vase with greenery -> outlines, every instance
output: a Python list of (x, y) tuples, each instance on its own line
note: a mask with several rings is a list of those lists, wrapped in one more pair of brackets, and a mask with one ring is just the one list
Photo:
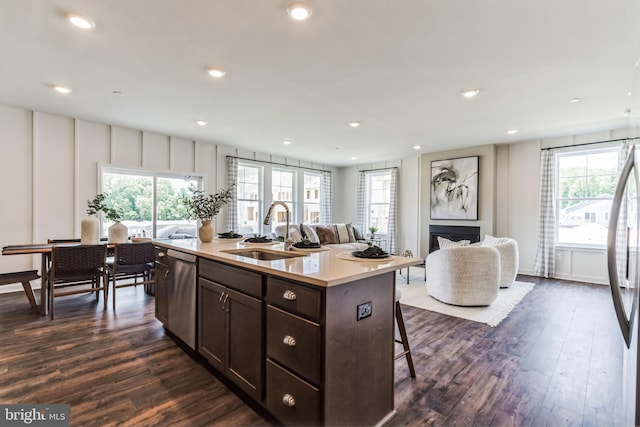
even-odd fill
[(122, 216), (116, 209), (104, 206), (102, 210), (104, 213), (107, 220), (114, 223), (108, 228), (108, 241), (111, 243), (126, 243), (128, 240), (128, 228), (120, 221)]
[(221, 208), (230, 202), (234, 196), (233, 188), (223, 189), (218, 190), (215, 194), (206, 194), (192, 186), (180, 197), (180, 201), (184, 204), (191, 219), (197, 219), (201, 221), (201, 226), (198, 230), (198, 236), (202, 242), (211, 242), (215, 234), (215, 229), (213, 225), (213, 221)]
[(378, 230), (378, 228), (373, 226), (372, 226), (368, 229), (370, 232), (370, 238), (373, 239), (375, 238), (375, 234)]
[(82, 219), (81, 224), (81, 244), (98, 244), (100, 241), (100, 222), (97, 216), (97, 214), (105, 208), (104, 202), (107, 196), (103, 194), (98, 194), (92, 199), (87, 201), (87, 211), (88, 216)]

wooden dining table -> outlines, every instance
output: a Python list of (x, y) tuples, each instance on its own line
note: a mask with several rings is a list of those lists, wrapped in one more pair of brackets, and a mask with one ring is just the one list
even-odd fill
[[(65, 242), (63, 243), (25, 244), (9, 245), (2, 248), (2, 255), (34, 255), (41, 254), (41, 269), (40, 273), (41, 277), (40, 300), (40, 315), (45, 317), (48, 313), (48, 296), (47, 273), (49, 266), (53, 246), (75, 246), (81, 244), (78, 242)], [(113, 249), (116, 245), (102, 241), (101, 243), (107, 244), (109, 249)]]

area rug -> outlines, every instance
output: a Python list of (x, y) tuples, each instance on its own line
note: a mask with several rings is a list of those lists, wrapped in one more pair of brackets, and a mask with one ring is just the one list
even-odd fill
[(410, 281), (408, 285), (401, 280), (397, 280), (397, 288), (402, 291), (401, 304), (412, 306), (451, 316), (457, 317), (477, 322), (484, 323), (492, 327), (496, 326), (503, 320), (504, 320), (513, 309), (526, 295), (533, 287), (533, 283), (515, 281), (511, 287), (499, 290), (498, 297), (490, 306), (484, 307), (463, 307), (446, 304), (439, 301), (427, 294), (426, 289), (426, 282), (421, 280)]

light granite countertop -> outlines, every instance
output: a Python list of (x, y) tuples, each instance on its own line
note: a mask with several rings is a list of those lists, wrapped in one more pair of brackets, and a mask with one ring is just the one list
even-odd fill
[[(420, 264), (424, 261), (419, 258), (392, 256), (383, 260), (364, 260), (353, 257), (349, 251), (334, 249), (313, 252), (291, 251), (284, 251), (284, 243), (278, 243), (271, 245), (246, 245), (241, 242), (229, 242), (221, 239), (208, 243), (203, 243), (197, 239), (177, 239), (175, 240), (154, 240), (154, 245), (174, 250), (268, 274), (298, 281), (318, 286), (327, 287), (334, 286)], [(235, 251), (240, 249), (264, 251), (274, 253), (301, 254), (299, 257), (268, 261), (255, 259), (229, 253), (224, 251)]]

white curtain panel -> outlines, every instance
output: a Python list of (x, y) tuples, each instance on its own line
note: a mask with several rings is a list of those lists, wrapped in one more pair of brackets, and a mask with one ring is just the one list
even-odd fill
[(326, 224), (333, 224), (333, 208), (332, 175), (331, 171), (322, 171), (321, 194), (320, 206), (321, 216), (321, 223)]
[(556, 203), (554, 191), (555, 185), (554, 181), (555, 171), (555, 153), (551, 150), (541, 150), (541, 179), (539, 209), (539, 215), (540, 221), (538, 241), (535, 265), (535, 271), (536, 275), (548, 278), (553, 276), (555, 269), (555, 260), (556, 252), (555, 248), (556, 236)]
[(390, 201), (388, 227), (388, 233), (389, 245), (388, 250), (390, 254), (397, 254), (397, 206), (398, 172), (398, 168), (391, 168), (390, 195)]
[(366, 171), (358, 171), (357, 190), (357, 209), (356, 213), (357, 217), (357, 225), (360, 230), (364, 235), (366, 232), (367, 211), (368, 207), (367, 208), (366, 179)]
[(238, 159), (234, 157), (228, 156), (227, 159), (227, 180), (229, 187), (233, 186), (234, 198), (228, 203), (227, 216), (227, 221), (228, 229), (237, 232), (238, 228), (237, 203), (237, 198), (238, 192), (237, 185), (238, 163)]

